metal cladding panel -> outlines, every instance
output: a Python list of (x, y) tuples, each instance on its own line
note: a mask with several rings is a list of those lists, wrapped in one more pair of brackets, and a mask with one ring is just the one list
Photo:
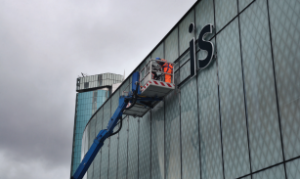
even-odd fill
[(118, 156), (117, 171), (117, 178), (120, 179), (127, 179), (128, 157), (128, 149), (127, 151), (128, 145), (128, 118), (127, 116), (124, 120), (123, 118), (123, 126), (121, 130), (118, 135), (119, 139), (118, 152)]
[(178, 76), (175, 75), (175, 76), (180, 79), (175, 80), (179, 82), (177, 83), (180, 83), (187, 79), (191, 74), (190, 67), (190, 61), (189, 63), (190, 58), (190, 54), (191, 53), (187, 52), (185, 54), (181, 56), (181, 57), (177, 63), (179, 63), (179, 74), (177, 74)]
[(199, 129), (198, 120), (197, 104), (196, 77), (185, 84), (181, 89), (181, 132), (182, 154), (182, 179), (197, 178), (200, 176), (200, 172), (199, 167), (200, 169), (199, 142), (199, 132), (198, 127)]
[[(109, 159), (109, 171), (108, 178), (111, 179), (116, 179), (117, 175), (117, 160), (118, 154), (117, 156), (118, 150), (118, 135), (114, 135), (110, 137), (110, 143), (109, 150), (110, 148)], [(117, 129), (120, 127), (118, 126), (114, 127)]]
[(129, 119), (129, 134), (128, 143), (128, 174), (127, 178), (134, 179), (138, 179), (138, 166), (139, 168), (138, 159), (138, 139), (139, 135), (138, 131), (139, 125), (138, 118), (134, 118), (130, 116)]
[(284, 166), (282, 165), (278, 165), (280, 166), (273, 167), (269, 169), (262, 171), (253, 175), (252, 178), (255, 179), (284, 179), (285, 177)]
[(269, 0), (269, 7), (272, 41), (274, 57), (274, 62), (277, 86), (279, 109), (282, 127), (283, 142), (285, 158), (287, 160), (300, 155), (300, 99), (299, 101), (300, 93), (300, 82), (299, 78), (300, 74), (300, 36), (299, 38), (300, 30), (299, 14), (300, 5), (299, 0)]
[(123, 95), (124, 91), (127, 92), (128, 92), (130, 87), (128, 86), (130, 86), (129, 83), (129, 79), (128, 79), (124, 82), (123, 83), (120, 88), (120, 96)]
[(105, 103), (103, 109), (104, 107), (104, 111), (103, 126), (104, 124), (103, 128), (106, 129), (107, 129), (107, 126), (110, 119), (112, 115), (111, 114), (110, 108), (111, 106), (111, 100), (110, 100)]
[(212, 178), (217, 179), (223, 179), (222, 154), (221, 135), (220, 122), (219, 107), (218, 86), (217, 65), (215, 60), (209, 67), (201, 71), (198, 75), (198, 90), (199, 120), (200, 143), (201, 177), (203, 179), (208, 179)]
[(300, 175), (300, 159), (296, 159), (296, 160), (291, 161), (287, 163), (286, 167), (287, 169), (286, 168), (287, 172), (287, 177), (290, 179), (295, 179), (299, 177)]
[[(103, 147), (101, 149), (101, 176), (100, 174), (101, 179), (104, 179), (108, 178), (109, 162), (109, 154), (110, 150), (109, 146), (110, 142), (110, 138), (108, 138), (108, 139), (104, 141)], [(103, 107), (103, 129), (106, 129), (111, 116), (110, 112), (110, 108), (111, 100), (110, 100), (106, 102)]]
[(158, 58), (164, 58), (164, 43), (161, 43), (154, 51), (151, 56), (152, 58), (153, 59), (160, 57)]
[(111, 99), (111, 116), (112, 116), (118, 107), (119, 105), (119, 99), (120, 95), (119, 94), (119, 90), (117, 90), (113, 95)]
[[(101, 152), (100, 154), (101, 148), (100, 150), (97, 154), (94, 160), (94, 178), (98, 179), (99, 177), (100, 179), (100, 172), (101, 166), (100, 168), (101, 162)], [(96, 137), (100, 131), (101, 130), (103, 129), (103, 108), (99, 110), (96, 116), (96, 129), (95, 133), (96, 131)]]
[(181, 67), (180, 72), (180, 82), (184, 81), (186, 79), (191, 75), (190, 68), (190, 63), (189, 62), (185, 64)]
[(283, 159), (280, 138), (280, 134), (277, 111), (275, 86), (274, 81), (274, 73), (272, 64), (271, 43), (269, 34), (267, 5), (267, 1), (258, 1), (252, 5), (240, 16), (241, 35), (243, 58), (243, 63), (245, 83), (246, 102), (248, 118), (249, 138), (251, 157), (252, 171), (256, 171), (283, 161)]
[(179, 55), (178, 43), (178, 27), (176, 27), (170, 34), (166, 39), (165, 42), (165, 59), (169, 62), (173, 62), (177, 59)]
[(256, 0), (240, 0), (239, 3), (239, 12), (240, 12), (245, 9), (248, 5), (254, 1)]
[[(215, 13), (216, 25), (215, 23), (216, 28), (216, 32), (220, 31), (225, 25), (237, 15), (237, 1), (235, 0), (226, 0), (228, 1), (220, 0), (215, 0)], [(237, 30), (239, 29), (237, 28), (236, 28)], [(238, 34), (239, 33), (235, 34), (238, 35)], [(241, 0), (243, 1), (245, 0)]]
[(151, 125), (150, 112), (149, 112), (145, 114), (143, 118), (140, 118), (139, 135), (139, 143), (138, 141), (139, 149), (139, 173), (139, 179), (149, 179), (150, 177), (150, 145), (150, 138), (151, 132), (150, 134)]
[[(248, 147), (246, 122), (244, 101), (243, 84), (239, 41), (238, 20), (236, 19), (218, 35), (217, 39), (218, 51), (218, 56), (220, 88), (220, 104), (222, 120), (222, 126), (223, 148), (224, 160), (225, 178), (235, 178), (243, 176), (250, 172)], [(233, 44), (228, 45), (229, 40)]]
[(194, 10), (192, 9), (184, 18), (180, 23), (179, 26), (179, 51), (181, 56), (189, 47), (189, 44), (190, 40), (194, 37), (194, 33), (189, 33), (188, 28), (191, 23), (194, 23)]
[(156, 105), (152, 110), (152, 114), (151, 129), (151, 178), (156, 179), (163, 179), (164, 177), (164, 126), (164, 102), (162, 101)]
[(179, 109), (180, 104), (180, 100), (179, 98), (180, 94), (175, 91), (172, 91), (167, 97), (166, 95), (165, 105), (166, 103), (165, 112), (165, 136), (164, 141), (165, 139), (165, 178), (168, 179), (180, 179), (181, 177), (181, 146), (179, 141), (178, 143), (178, 139), (180, 139), (180, 107)]
[(102, 179), (106, 179), (108, 178), (108, 174), (109, 158), (109, 139), (107, 139), (104, 143), (101, 149), (101, 170), (100, 168), (101, 173), (100, 178)]
[[(196, 39), (198, 39), (198, 35), (199, 35), (201, 30), (205, 25), (210, 24), (214, 24), (214, 6), (213, 2), (215, 1), (207, 0), (202, 0), (196, 5), (195, 10), (195, 17), (196, 35)], [(199, 48), (197, 44), (197, 49)], [(215, 32), (212, 33), (215, 34)], [(246, 0), (242, 0), (244, 1)]]

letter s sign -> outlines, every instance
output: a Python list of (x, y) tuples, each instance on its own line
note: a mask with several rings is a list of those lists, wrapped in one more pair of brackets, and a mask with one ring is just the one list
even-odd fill
[(211, 24), (209, 24), (205, 26), (201, 31), (198, 38), (198, 45), (201, 50), (203, 50), (207, 51), (207, 57), (203, 60), (198, 60), (198, 68), (202, 69), (207, 67), (210, 63), (211, 62), (214, 55), (214, 44), (210, 41), (208, 41), (204, 40), (205, 36), (209, 35), (208, 34), (213, 32), (213, 25)]
[[(207, 35), (212, 33), (214, 28), (215, 27), (211, 24), (207, 24), (209, 25), (204, 26), (201, 31), (198, 38), (198, 48), (199, 46), (200, 50), (203, 50), (207, 52), (207, 55), (205, 59), (200, 60), (196, 60), (196, 51), (195, 46), (196, 48), (195, 42), (195, 38), (193, 38), (190, 42), (190, 51), (191, 69), (191, 76), (194, 76), (196, 72), (197, 69), (203, 69), (207, 67), (211, 62), (214, 57), (215, 50), (214, 48), (214, 44), (210, 41), (206, 41), (205, 38)], [(189, 27), (189, 31), (191, 34), (194, 30), (194, 24), (192, 23)], [(196, 65), (197, 63), (197, 67)]]

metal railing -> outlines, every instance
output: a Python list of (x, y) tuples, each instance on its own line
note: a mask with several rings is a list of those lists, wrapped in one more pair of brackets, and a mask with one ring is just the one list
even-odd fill
[[(155, 80), (165, 82), (165, 75), (170, 75), (171, 77), (171, 83), (174, 83), (174, 64), (160, 60), (151, 59), (140, 71), (140, 85), (141, 87), (145, 85), (149, 80)], [(171, 73), (168, 73), (164, 72), (163, 65), (166, 63), (173, 66), (173, 69)], [(130, 90), (130, 87), (132, 83), (131, 81), (123, 90), (121, 94), (127, 96)]]
[(140, 71), (140, 82), (141, 86), (145, 85), (149, 80), (165, 81), (165, 77), (166, 75), (170, 75), (171, 77), (171, 83), (174, 83), (174, 69), (173, 69), (171, 73), (168, 73), (164, 72), (163, 65), (164, 64), (166, 63), (173, 66), (173, 68), (174, 68), (173, 63), (166, 62), (161, 60), (157, 60), (151, 59)]

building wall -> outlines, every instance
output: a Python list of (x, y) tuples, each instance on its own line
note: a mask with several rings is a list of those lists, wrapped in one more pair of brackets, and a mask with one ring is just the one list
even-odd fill
[[(131, 179), (137, 178), (176, 179), (199, 178), (203, 179), (270, 178), (278, 179), (287, 178), (298, 178), (300, 174), (300, 82), (298, 78), (300, 74), (300, 22), (299, 18), (300, 0), (202, 0), (197, 2), (143, 61), (135, 71), (141, 69), (150, 58), (161, 57), (175, 63), (176, 84), (180, 84), (180, 90), (172, 92), (161, 102), (141, 118), (125, 117), (122, 130), (116, 135), (107, 140), (88, 171), (86, 177), (90, 179), (118, 178)], [(199, 71), (195, 77), (190, 77), (189, 49), (189, 42), (194, 35), (197, 39), (200, 29), (209, 22), (215, 24), (216, 30), (210, 39), (215, 43), (217, 57), (208, 68)], [(131, 75), (127, 79), (102, 107), (92, 117), (86, 127), (83, 139), (83, 154), (86, 153), (94, 138), (101, 129), (106, 128), (107, 122), (117, 106), (117, 98), (131, 81)], [(193, 21), (196, 26), (195, 34), (188, 33), (188, 26)], [(204, 58), (206, 54), (198, 49), (197, 54), (198, 58)]]

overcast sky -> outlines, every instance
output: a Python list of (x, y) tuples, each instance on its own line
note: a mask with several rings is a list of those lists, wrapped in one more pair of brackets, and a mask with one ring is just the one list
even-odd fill
[(0, 178), (7, 179), (40, 179), (69, 178), (71, 157), (72, 138), (75, 103), (75, 89), (76, 79), (81, 72), (91, 75), (107, 72), (123, 74), (125, 69), (127, 76), (139, 64), (193, 4), (197, 0), (141, 0), (10, 0), (0, 0)]

